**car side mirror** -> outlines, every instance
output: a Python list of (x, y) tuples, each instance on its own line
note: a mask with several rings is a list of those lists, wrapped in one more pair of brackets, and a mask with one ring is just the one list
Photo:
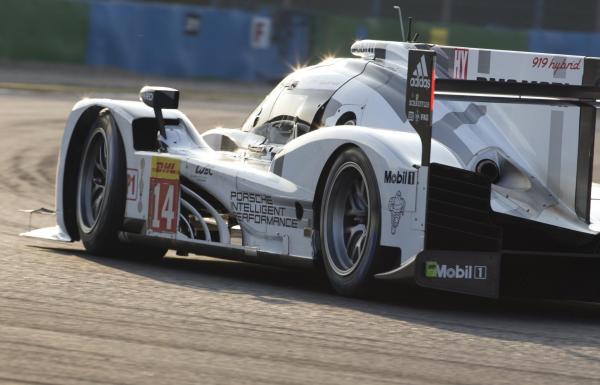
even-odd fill
[(164, 87), (145, 86), (140, 91), (139, 97), (141, 102), (154, 109), (155, 115), (157, 120), (159, 131), (162, 137), (166, 139), (166, 133), (164, 125), (164, 121), (162, 113), (162, 109), (177, 109), (179, 101), (179, 91), (175, 89)]
[(139, 97), (141, 102), (154, 109), (177, 109), (179, 101), (179, 91), (175, 89), (163, 87), (145, 86), (140, 91)]

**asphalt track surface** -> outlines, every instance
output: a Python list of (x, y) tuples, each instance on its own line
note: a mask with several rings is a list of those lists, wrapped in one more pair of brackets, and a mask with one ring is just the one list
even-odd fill
[[(57, 244), (21, 238), (16, 235), (28, 227), (28, 216), (16, 210), (22, 208), (53, 207), (55, 164), (65, 120), (78, 94), (1, 91), (0, 102), (0, 383), (67, 384), (366, 384), (600, 384), (600, 305), (513, 300), (491, 301), (424, 292), (397, 285), (380, 286), (371, 300), (346, 299), (333, 294), (319, 272), (299, 272), (201, 257), (180, 258), (170, 254), (162, 263), (137, 259), (100, 258), (86, 254), (80, 244)], [(253, 106), (248, 102), (205, 101), (201, 99), (184, 101), (182, 108), (202, 130), (216, 125), (237, 126)], [(52, 217), (33, 218), (35, 226), (52, 225)]]

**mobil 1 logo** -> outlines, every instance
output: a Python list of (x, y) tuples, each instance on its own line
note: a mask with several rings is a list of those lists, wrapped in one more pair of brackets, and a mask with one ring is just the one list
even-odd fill
[(417, 255), (415, 279), (418, 285), (431, 288), (467, 294), (471, 294), (488, 297), (497, 297), (499, 294), (500, 272), (501, 252), (463, 251), (435, 250), (426, 250)]
[(384, 170), (384, 183), (389, 184), (397, 184), (414, 185), (416, 180), (416, 171), (402, 170), (403, 171), (397, 170), (393, 171), (391, 170)]
[(487, 279), (487, 266), (483, 265), (460, 265), (458, 264), (454, 265), (440, 264), (435, 261), (426, 261), (425, 266), (425, 275), (427, 278), (448, 279)]
[(406, 92), (406, 114), (407, 118), (411, 124), (417, 131), (422, 130), (427, 130), (431, 125), (432, 121), (434, 78), (435, 52), (426, 50), (409, 50)]

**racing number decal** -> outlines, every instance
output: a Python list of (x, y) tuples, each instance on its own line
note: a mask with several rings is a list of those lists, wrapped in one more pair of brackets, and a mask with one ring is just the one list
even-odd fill
[(176, 159), (153, 157), (150, 184), (148, 211), (148, 227), (152, 232), (167, 233), (176, 233), (178, 225), (180, 188), (179, 180), (180, 162)]
[(156, 232), (175, 233), (177, 228), (176, 216), (178, 212), (179, 198), (179, 185), (170, 181), (151, 180), (151, 201), (149, 207), (150, 228)]

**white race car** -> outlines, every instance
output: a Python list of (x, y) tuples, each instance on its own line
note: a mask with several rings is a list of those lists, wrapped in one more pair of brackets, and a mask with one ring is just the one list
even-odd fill
[(70, 242), (81, 240), (88, 252), (99, 255), (133, 253), (161, 257), (168, 249), (250, 262), (299, 266), (324, 266), (332, 286), (343, 295), (363, 295), (373, 279), (408, 279), (424, 287), (490, 297), (527, 293), (552, 297), (591, 299), (600, 294), (599, 213), (594, 203), (592, 177), (600, 60), (584, 57), (450, 47), (404, 42), (360, 41), (351, 46), (355, 58), (331, 59), (288, 75), (249, 116), (240, 129), (215, 128), (200, 135), (185, 115), (177, 110), (179, 93), (169, 88), (144, 87), (140, 94), (141, 102), (89, 98), (76, 104), (67, 122), (59, 158), (56, 192), (57, 227), (34, 230), (23, 235)]

